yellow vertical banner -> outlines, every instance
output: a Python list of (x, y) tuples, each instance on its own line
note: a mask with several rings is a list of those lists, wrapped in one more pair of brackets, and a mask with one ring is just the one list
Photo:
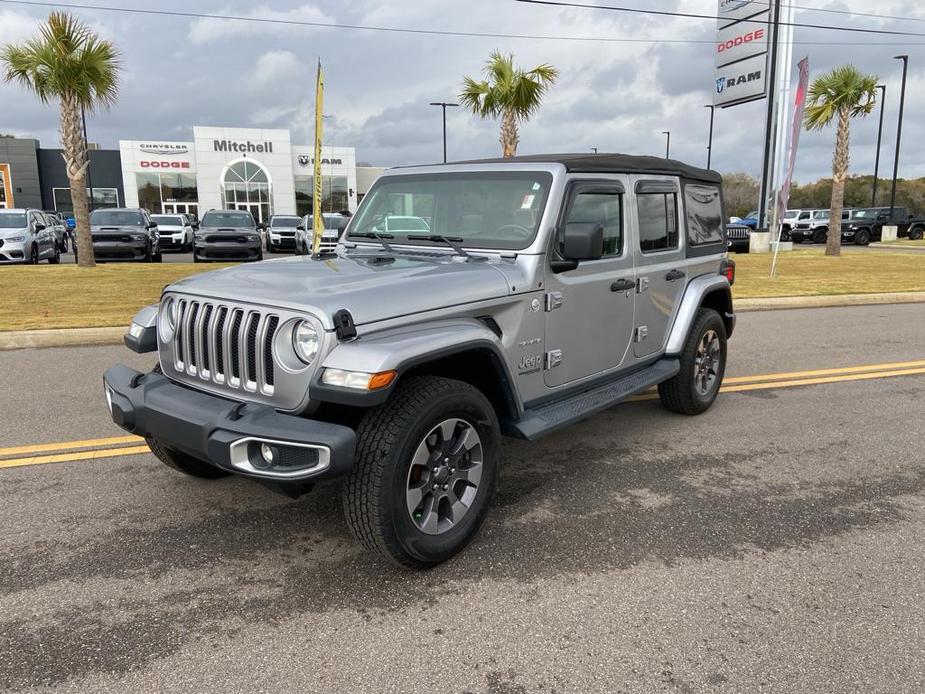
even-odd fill
[(313, 204), (312, 208), (313, 222), (313, 233), (312, 254), (317, 255), (320, 251), (320, 246), (324, 229), (324, 220), (322, 212), (322, 189), (321, 166), (322, 156), (321, 152), (323, 131), (323, 91), (324, 87), (322, 67), (319, 59), (317, 71), (315, 110), (315, 125), (313, 171)]

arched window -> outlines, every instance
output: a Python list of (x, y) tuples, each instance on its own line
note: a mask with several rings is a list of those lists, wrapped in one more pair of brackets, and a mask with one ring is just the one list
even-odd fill
[(267, 221), (272, 214), (271, 205), (271, 194), (269, 178), (265, 169), (258, 163), (246, 159), (232, 163), (225, 171), (222, 183), (226, 209), (246, 210), (251, 212), (257, 221)]

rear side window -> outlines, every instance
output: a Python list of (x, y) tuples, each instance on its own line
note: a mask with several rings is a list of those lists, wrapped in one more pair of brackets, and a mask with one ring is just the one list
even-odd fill
[(723, 221), (720, 191), (717, 186), (697, 185), (686, 185), (684, 189), (688, 244), (692, 246), (719, 243), (723, 242)]
[(645, 253), (676, 249), (679, 243), (677, 193), (659, 192), (637, 192), (636, 197), (641, 251)]

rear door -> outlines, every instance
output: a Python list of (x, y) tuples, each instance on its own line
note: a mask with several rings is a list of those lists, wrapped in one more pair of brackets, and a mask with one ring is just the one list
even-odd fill
[[(600, 259), (580, 262), (576, 269), (555, 273), (547, 268), (546, 323), (546, 354), (530, 357), (540, 361), (536, 368), (543, 368), (545, 359), (545, 381), (547, 386), (556, 387), (616, 369), (626, 358), (634, 326), (634, 299), (635, 277), (633, 249), (626, 231), (625, 176), (595, 179), (573, 179), (568, 186), (564, 205), (557, 227), (560, 231), (567, 223), (601, 223), (604, 227), (604, 256)], [(558, 237), (547, 258), (560, 259)]]
[(634, 178), (634, 212), (639, 240), (635, 247), (637, 279), (636, 314), (636, 331), (634, 337), (634, 353), (637, 358), (644, 358), (660, 351), (665, 343), (672, 318), (676, 312), (686, 285), (686, 272), (680, 220), (680, 192), (677, 178), (644, 176)]

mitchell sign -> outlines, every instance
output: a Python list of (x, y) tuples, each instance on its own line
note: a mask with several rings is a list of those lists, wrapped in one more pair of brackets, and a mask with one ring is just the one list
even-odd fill
[(273, 153), (273, 146), (272, 142), (268, 141), (261, 143), (254, 143), (250, 141), (241, 142), (228, 140), (213, 140), (213, 147), (216, 152), (258, 153)]

